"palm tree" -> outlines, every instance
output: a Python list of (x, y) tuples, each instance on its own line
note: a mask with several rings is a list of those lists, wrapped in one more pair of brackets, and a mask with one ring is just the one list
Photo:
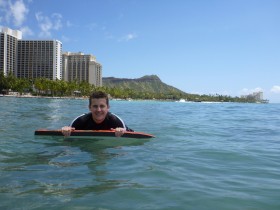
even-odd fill
[(18, 78), (20, 79), (16, 79), (14, 84), (13, 86), (13, 90), (19, 92), (20, 94), (21, 96), (23, 92), (29, 90), (31, 86), (30, 81), (28, 79), (22, 78)]
[(6, 89), (7, 89), (8, 86), (6, 78), (3, 72), (1, 72), (0, 75), (0, 91), (2, 92)]

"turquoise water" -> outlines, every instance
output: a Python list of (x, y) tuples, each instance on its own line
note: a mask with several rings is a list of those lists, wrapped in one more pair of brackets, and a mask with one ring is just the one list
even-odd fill
[(105, 210), (146, 209), (243, 210), (280, 210), (280, 104), (195, 103), (158, 102), (150, 101), (111, 101), (111, 111), (122, 117), (130, 127), (137, 131), (147, 132), (156, 135), (154, 139), (131, 143), (118, 142), (118, 139), (105, 143), (87, 140), (68, 142), (60, 138), (44, 137), (34, 137), (34, 130), (40, 128), (56, 129), (68, 124), (76, 116), (87, 111), (87, 100), (0, 97), (0, 209), (41, 209), (58, 209)]

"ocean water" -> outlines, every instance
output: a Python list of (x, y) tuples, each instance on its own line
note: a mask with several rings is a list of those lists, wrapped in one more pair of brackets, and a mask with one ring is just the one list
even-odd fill
[(157, 209), (224, 210), (280, 210), (280, 104), (201, 103), (187, 103), (144, 101), (111, 101), (111, 111), (121, 117), (133, 130), (154, 134), (157, 138), (130, 143), (115, 139), (105, 143), (100, 140), (65, 141), (61, 138), (44, 137), (34, 136), (34, 130), (40, 128), (56, 129), (68, 124), (78, 115), (87, 112), (88, 100), (62, 99), (30, 98), (0, 97), (0, 210), (64, 209), (95, 210)]

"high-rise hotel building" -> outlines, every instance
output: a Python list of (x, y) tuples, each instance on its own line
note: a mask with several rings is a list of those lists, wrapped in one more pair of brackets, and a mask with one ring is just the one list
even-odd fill
[(92, 55), (84, 55), (84, 53), (78, 52), (80, 53), (64, 52), (63, 55), (63, 79), (66, 81), (72, 81), (77, 80), (78, 82), (85, 81), (98, 87), (103, 85), (102, 84), (102, 65), (97, 62), (95, 57)]
[(102, 86), (102, 65), (98, 63), (93, 55), (85, 55), (82, 53), (62, 53), (62, 43), (57, 40), (22, 40), (22, 33), (19, 31), (7, 28), (3, 28), (0, 34), (0, 73), (3, 72), (6, 76), (10, 72), (18, 78), (28, 78), (32, 79), (39, 78), (46, 78), (52, 80), (60, 80), (71, 81), (75, 80), (79, 82), (85, 81), (96, 86)]
[(22, 40), (22, 32), (17, 30), (13, 30), (8, 28), (3, 28), (1, 33), (0, 34), (0, 73), (4, 73), (5, 77), (6, 76), (10, 73), (11, 73), (15, 76), (17, 69), (17, 54), (18, 40)]
[(57, 40), (18, 40), (18, 59), (17, 72), (16, 76), (19, 78), (46, 78), (52, 80), (57, 80), (55, 79), (62, 80), (62, 43)]

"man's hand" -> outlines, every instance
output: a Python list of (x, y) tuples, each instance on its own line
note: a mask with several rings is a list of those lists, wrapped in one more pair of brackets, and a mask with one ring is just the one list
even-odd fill
[(62, 134), (65, 136), (63, 137), (69, 137), (71, 135), (71, 131), (74, 131), (75, 129), (75, 128), (68, 126), (64, 126), (63, 128), (62, 126), (61, 132), (62, 130)]
[(116, 137), (120, 137), (125, 133), (126, 129), (119, 127), (115, 129), (115, 135)]

